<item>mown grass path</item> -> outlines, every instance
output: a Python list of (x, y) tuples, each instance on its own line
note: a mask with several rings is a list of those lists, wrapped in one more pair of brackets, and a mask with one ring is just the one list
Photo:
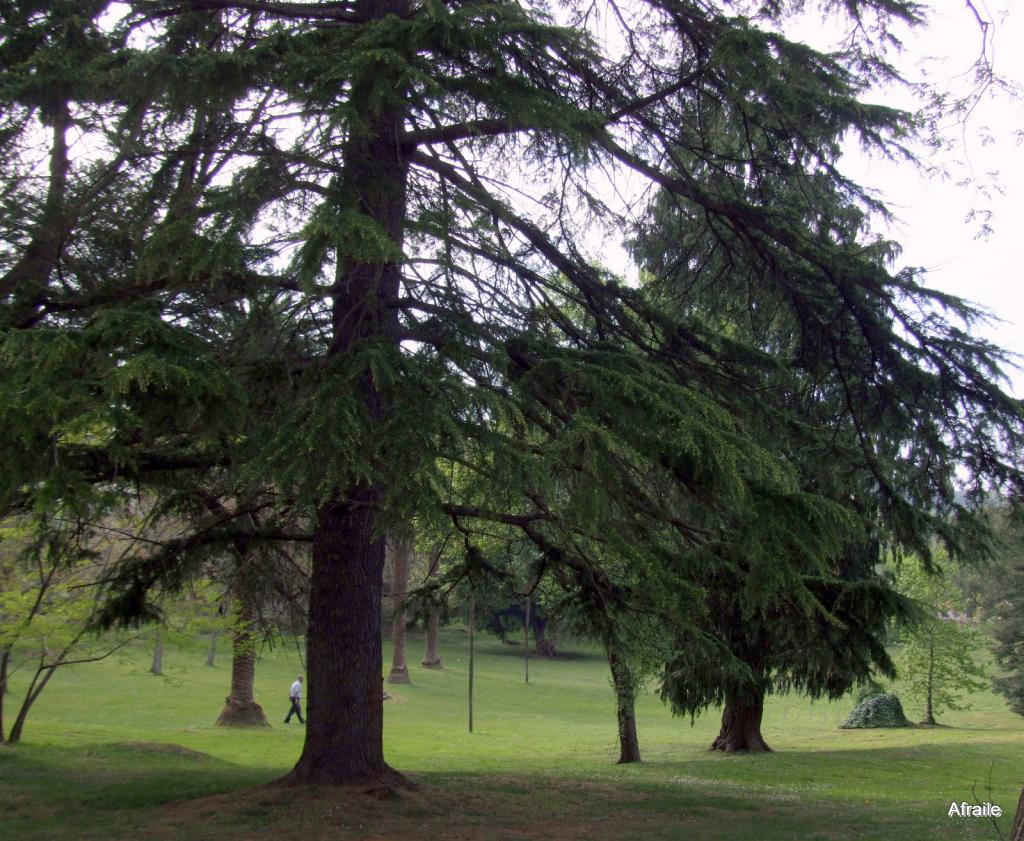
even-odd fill
[(694, 724), (671, 717), (653, 694), (643, 699), (639, 712), (643, 766), (616, 767), (614, 707), (605, 662), (588, 650), (566, 661), (531, 661), (530, 685), (522, 684), (521, 648), (486, 642), (478, 648), (476, 733), (466, 733), (466, 654), (463, 634), (453, 629), (443, 639), (444, 671), (411, 668), (414, 684), (397, 688), (386, 709), (386, 757), (418, 785), (418, 790), (382, 800), (346, 791), (278, 789), (265, 785), (290, 768), (301, 748), (301, 725), (280, 723), (287, 709), (287, 688), (300, 667), (293, 649), (263, 655), (257, 671), (257, 696), (273, 726), (259, 731), (225, 730), (212, 726), (227, 690), (229, 662), (207, 669), (201, 649), (168, 651), (164, 679), (147, 674), (148, 654), (141, 646), (121, 658), (58, 673), (30, 717), (23, 744), (0, 749), (0, 838), (165, 839), (414, 839), (819, 839), (998, 839), (991, 822), (946, 817), (950, 801), (992, 800), (1008, 811), (998, 823), (1005, 834), (1024, 778), (1024, 719), (1007, 711), (1000, 699), (984, 692), (973, 698), (973, 710), (944, 716), (948, 728), (887, 731), (842, 731), (837, 728), (853, 702), (813, 703), (800, 698), (772, 698), (766, 711), (765, 734), (776, 753), (758, 756), (720, 756), (706, 752), (718, 724), (713, 713)]

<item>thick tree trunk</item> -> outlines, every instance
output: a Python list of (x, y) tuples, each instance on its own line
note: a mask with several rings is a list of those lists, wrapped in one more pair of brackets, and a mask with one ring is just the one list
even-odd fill
[(712, 744), (710, 749), (714, 751), (735, 752), (739, 751), (752, 752), (770, 752), (770, 748), (762, 738), (761, 729), (764, 701), (763, 694), (756, 698), (747, 698), (740, 700), (736, 695), (728, 695), (723, 713), (721, 731)]
[(380, 605), (384, 559), (384, 541), (374, 531), (373, 516), (380, 492), (371, 487), (359, 486), (349, 489), (346, 502), (330, 502), (321, 508), (314, 535), (307, 649), (309, 684), (305, 743), (298, 763), (283, 783), (346, 784), (375, 783), (388, 776), (389, 768), (384, 762), (382, 735), (383, 698)]
[(269, 727), (263, 710), (254, 698), (255, 654), (254, 619), (251, 609), (244, 601), (240, 601), (239, 612), (233, 630), (231, 687), (223, 709), (216, 722), (217, 726), (256, 727)]
[(207, 667), (214, 667), (216, 658), (218, 640), (220, 633), (219, 631), (213, 631), (210, 636), (210, 640), (206, 662)]
[(1024, 841), (1024, 790), (1022, 790), (1017, 806), (1014, 822), (1009, 836), (1008, 841)]
[(620, 756), (617, 764), (637, 763), (641, 761), (635, 713), (636, 688), (634, 676), (626, 663), (616, 654), (612, 648), (608, 648), (608, 657), (616, 699)]
[(407, 595), (410, 564), (414, 547), (413, 541), (408, 538), (396, 539), (393, 546), (394, 568), (393, 598), (394, 604), (392, 628), (393, 655), (391, 668), (387, 681), (391, 684), (409, 684), (410, 680), (406, 660), (405, 644), (406, 640), (405, 601)]
[(421, 665), (427, 668), (442, 669), (442, 663), (438, 648), (439, 614), (439, 608), (432, 604), (428, 607), (427, 614), (425, 651)]
[(150, 671), (154, 675), (162, 676), (162, 669), (164, 653), (164, 641), (162, 628), (158, 627), (156, 631), (156, 635)]
[[(280, 781), (286, 784), (385, 784), (402, 780), (384, 763), (382, 730), (383, 698), (381, 639), (381, 600), (383, 587), (384, 541), (374, 522), (387, 488), (370, 478), (338, 489), (318, 507), (313, 537), (308, 630), (308, 690), (306, 739), (296, 767)], [(391, 65), (383, 62), (356, 74), (351, 83), (349, 99), (354, 116), (342, 152), (344, 169), (337, 191), (337, 210), (342, 217), (358, 215), (388, 238), (390, 249), (365, 246), (365, 235), (340, 242), (332, 295), (332, 336), (328, 357), (334, 358), (384, 343), (399, 346), (399, 320), (392, 303), (399, 297), (402, 272), (398, 252), (404, 240), (408, 170), (401, 141), (408, 106)], [(388, 408), (375, 380), (367, 370), (360, 376), (358, 394), (373, 430), (384, 427)], [(353, 13), (369, 21), (408, 14), (410, 0), (356, 0)], [(381, 105), (382, 91), (388, 91), (390, 102)], [(370, 458), (376, 450), (368, 440)]]

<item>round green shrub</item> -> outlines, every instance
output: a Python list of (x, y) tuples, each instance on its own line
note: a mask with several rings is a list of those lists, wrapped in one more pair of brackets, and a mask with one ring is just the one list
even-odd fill
[(877, 694), (865, 698), (858, 703), (841, 726), (844, 729), (869, 728), (890, 728), (911, 726), (906, 718), (900, 700), (896, 695), (886, 694)]

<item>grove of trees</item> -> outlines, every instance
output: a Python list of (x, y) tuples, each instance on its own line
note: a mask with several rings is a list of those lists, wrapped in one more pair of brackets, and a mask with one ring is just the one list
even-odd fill
[(934, 725), (938, 714), (944, 709), (959, 709), (965, 693), (983, 688), (983, 671), (976, 658), (982, 648), (979, 633), (968, 623), (961, 596), (951, 584), (941, 578), (927, 575), (909, 563), (899, 570), (897, 585), (902, 593), (916, 601), (919, 606), (918, 617), (900, 632), (899, 672), (908, 697), (924, 714), (923, 723)]
[[(667, 659), (666, 697), (683, 713), (724, 700), (723, 748), (757, 748), (764, 693), (791, 689), (832, 697), (890, 667), (881, 639), (905, 605), (873, 568), (883, 549), (915, 552), (929, 568), (937, 545), (957, 560), (987, 553), (990, 533), (980, 507), (994, 493), (1021, 494), (1024, 408), (1002, 389), (1005, 354), (971, 331), (981, 314), (965, 301), (928, 288), (920, 271), (890, 269), (899, 247), (875, 232), (886, 208), (842, 172), (841, 146), (854, 140), (882, 155), (912, 157), (914, 115), (866, 99), (868, 86), (899, 82), (884, 53), (897, 26), (918, 24), (919, 7), (903, 0), (836, 0), (821, 7), (850, 30), (842, 48), (826, 54), (785, 36), (785, 25), (804, 3), (654, 0), (548, 3), (505, 0), (127, 0), (3, 0), (0, 28), (0, 349), (0, 514), (31, 527), (30, 544), (69, 552), (69, 521), (95, 526), (128, 516), (133, 498), (147, 500), (147, 534), (101, 579), (95, 627), (124, 626), (159, 618), (158, 597), (225, 563), (236, 599), (235, 654), (249, 650), (261, 593), (306, 606), (306, 580), (295, 555), (310, 550), (306, 630), (309, 707), (303, 752), (286, 783), (401, 783), (383, 759), (381, 617), (386, 538), (416, 528), (455, 558), (428, 588), (436, 593), (462, 579), (513, 581), (523, 597), (544, 583), (551, 607), (606, 645), (620, 703), (620, 733), (628, 743), (632, 686)], [(641, 273), (634, 282), (601, 261), (601, 236), (626, 237)]]

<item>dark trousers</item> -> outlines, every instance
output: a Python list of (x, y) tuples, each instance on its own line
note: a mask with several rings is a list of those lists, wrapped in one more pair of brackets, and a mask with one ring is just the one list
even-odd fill
[(290, 697), (291, 707), (284, 721), (285, 723), (289, 723), (293, 714), (297, 716), (300, 723), (304, 723), (299, 698)]

